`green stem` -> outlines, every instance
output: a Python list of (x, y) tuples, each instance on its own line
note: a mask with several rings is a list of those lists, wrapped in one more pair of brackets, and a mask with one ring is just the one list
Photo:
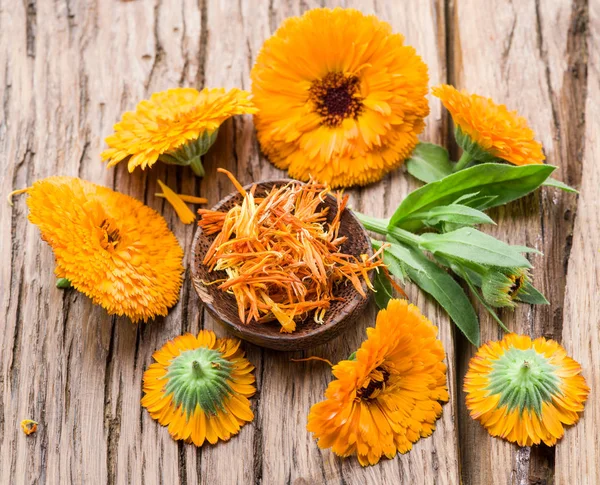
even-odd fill
[(198, 156), (193, 157), (190, 162), (190, 166), (195, 175), (199, 177), (204, 177), (205, 173), (201, 159), (201, 155), (196, 155)]
[(366, 229), (373, 232), (384, 235), (389, 235), (402, 242), (412, 246), (419, 246), (421, 239), (419, 236), (403, 229), (396, 227), (388, 227), (389, 220), (385, 219), (374, 218), (358, 212), (353, 212)]
[(456, 164), (453, 169), (453, 172), (457, 172), (465, 168), (473, 159), (471, 155), (467, 151), (463, 151), (463, 153), (459, 160)]
[(195, 378), (199, 378), (203, 377), (204, 373), (202, 367), (198, 361), (194, 360), (192, 363), (192, 368), (193, 374)]

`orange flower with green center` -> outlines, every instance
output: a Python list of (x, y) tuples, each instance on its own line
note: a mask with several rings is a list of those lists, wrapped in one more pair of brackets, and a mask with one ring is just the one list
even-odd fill
[(354, 359), (341, 361), (332, 368), (336, 379), (329, 384), (325, 394), (325, 400), (312, 406), (308, 418), (307, 429), (314, 434), (320, 448), (330, 448), (340, 457), (356, 455), (362, 466), (377, 464), (383, 455), (392, 459), (396, 454), (410, 451), (413, 443), (432, 434), (435, 428), (435, 422), (443, 411), (440, 403), (448, 400), (446, 377), (445, 353), (442, 344), (437, 338), (437, 328), (413, 305), (404, 300), (390, 300), (386, 309), (379, 311), (375, 328), (367, 328), (367, 339), (356, 353)]
[(249, 99), (249, 93), (238, 89), (233, 89), (226, 92), (224, 88), (198, 90), (191, 88), (177, 88), (153, 94), (150, 99), (141, 101), (137, 106), (135, 112), (127, 112), (123, 114), (121, 121), (114, 126), (114, 134), (105, 139), (109, 148), (102, 153), (102, 159), (108, 161), (109, 168), (124, 160), (128, 160), (128, 169), (130, 173), (137, 167), (144, 169), (159, 161), (169, 164), (190, 166), (197, 176), (205, 175), (200, 156), (205, 154), (215, 141), (220, 125), (229, 118), (236, 115), (256, 113), (256, 109)]
[(23, 191), (28, 194), (29, 220), (39, 227), (43, 239), (52, 247), (56, 262), (55, 272), (63, 288), (71, 285), (107, 310), (109, 314), (126, 315), (134, 322), (141, 320), (145, 321), (158, 315), (166, 315), (168, 311), (178, 300), (183, 277), (183, 252), (175, 236), (169, 229), (163, 217), (151, 208), (128, 196), (77, 178), (53, 176), (39, 181)]
[(441, 85), (432, 88), (432, 94), (440, 99), (451, 115), (455, 125), (455, 136), (458, 144), (464, 151), (463, 155), (456, 166), (455, 171), (465, 167), (472, 161), (490, 162), (501, 159), (515, 165), (540, 164), (545, 160), (541, 143), (535, 140), (535, 134), (528, 125), (526, 119), (518, 115), (516, 111), (510, 111), (503, 105), (498, 105), (490, 99), (474, 94), (469, 94), (464, 91), (460, 92), (451, 85)]
[(161, 425), (166, 426), (173, 439), (186, 441), (200, 447), (206, 440), (213, 445), (219, 440), (226, 441), (239, 432), (240, 428), (254, 418), (248, 398), (255, 394), (253, 367), (239, 348), (240, 340), (228, 338), (217, 339), (213, 331), (201, 330), (197, 337), (188, 333), (170, 341), (152, 355), (156, 362), (150, 365), (143, 376), (143, 396), (141, 403)]
[(556, 342), (542, 337), (532, 341), (529, 336), (507, 334), (502, 341), (487, 343), (480, 348), (470, 362), (464, 383), (464, 389), (467, 394), (466, 403), (472, 418), (478, 420), (491, 435), (503, 438), (522, 446), (530, 446), (542, 442), (551, 447), (563, 436), (565, 425), (573, 425), (578, 421), (589, 392), (579, 364), (567, 355), (563, 347)]
[(255, 117), (258, 138), (264, 152), (276, 166), (289, 171), (290, 176), (305, 181), (311, 177), (332, 187), (363, 185), (379, 180), (388, 172), (400, 166), (417, 144), (417, 135), (422, 132), (429, 109), (426, 97), (428, 90), (427, 67), (413, 47), (405, 45), (401, 34), (393, 34), (389, 24), (352, 9), (322, 9), (311, 9), (302, 16), (286, 19), (273, 36), (264, 43), (251, 73), (253, 101), (259, 110)]

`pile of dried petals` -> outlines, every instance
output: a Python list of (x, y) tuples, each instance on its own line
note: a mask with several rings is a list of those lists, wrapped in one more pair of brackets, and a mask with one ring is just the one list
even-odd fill
[(365, 254), (358, 258), (341, 252), (341, 247), (347, 238), (339, 235), (341, 215), (346, 206), (348, 197), (338, 193), (333, 194), (337, 202), (337, 211), (332, 221), (327, 223), (328, 208), (323, 208), (322, 203), (330, 191), (326, 186), (312, 181), (306, 184), (292, 182), (284, 186), (274, 187), (263, 197), (254, 196), (256, 186), (246, 192), (232, 174), (222, 169), (218, 170), (228, 176), (243, 197), (243, 201), (226, 212), (199, 209), (199, 225), (207, 235), (218, 234), (207, 252), (203, 262), (211, 271), (224, 270), (228, 278), (216, 280), (220, 289), (233, 293), (236, 298), (240, 320), (246, 323), (254, 321), (261, 322), (277, 319), (282, 327), (281, 332), (293, 332), (296, 328), (296, 321), (314, 310), (314, 320), (321, 324), (332, 301), (339, 299), (334, 293), (337, 285), (350, 282), (361, 295), (366, 296), (361, 283), (361, 277), (372, 290), (368, 272), (383, 265), (378, 252), (370, 257)]

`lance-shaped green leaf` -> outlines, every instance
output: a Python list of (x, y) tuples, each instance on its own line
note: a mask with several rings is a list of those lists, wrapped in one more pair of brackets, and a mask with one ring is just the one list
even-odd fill
[(375, 289), (374, 297), (378, 308), (382, 309), (387, 307), (389, 300), (393, 298), (393, 290), (392, 285), (390, 281), (383, 271), (378, 271), (375, 276), (373, 284)]
[(481, 224), (495, 224), (493, 220), (484, 213), (467, 205), (457, 204), (449, 204), (451, 205), (434, 207), (430, 209), (412, 214), (407, 220), (419, 220), (428, 226), (434, 226), (442, 222), (450, 223), (460, 226), (471, 226)]
[(526, 282), (522, 289), (520, 290), (515, 299), (521, 302), (531, 304), (537, 304), (548, 305), (549, 303), (543, 294), (533, 286), (530, 282)]
[(408, 275), (407, 276), (406, 270), (402, 262), (393, 256), (388, 252), (384, 251), (383, 256), (383, 260), (389, 272), (397, 278), (405, 285), (405, 279)]
[(441, 234), (429, 233), (422, 235), (419, 247), (434, 254), (439, 254), (450, 260), (470, 262), (486, 266), (501, 267), (519, 267), (530, 268), (531, 264), (522, 254), (509, 245), (491, 236), (471, 228), (462, 228), (455, 231)]
[(536, 165), (514, 166), (503, 164), (487, 163), (473, 166), (455, 173), (435, 182), (429, 183), (409, 194), (400, 205), (390, 220), (390, 226), (398, 226), (408, 230), (414, 231), (423, 227), (423, 222), (416, 220), (406, 220), (416, 212), (422, 212), (431, 208), (451, 204), (464, 195), (479, 192), (478, 196), (487, 198), (476, 206), (467, 204), (480, 210), (501, 205), (524, 196), (538, 187), (545, 181), (556, 167), (542, 164)]
[(452, 164), (450, 161), (448, 152), (445, 148), (435, 144), (421, 142), (416, 146), (411, 155), (405, 162), (408, 171), (411, 175), (420, 180), (427, 183), (439, 180), (452, 173)]
[(578, 194), (579, 192), (575, 189), (562, 182), (552, 178), (549, 178), (541, 185), (549, 187), (557, 188), (566, 192)]
[[(419, 250), (401, 243), (390, 237), (391, 246), (384, 251), (401, 261), (410, 280), (435, 299), (444, 309), (460, 330), (473, 345), (479, 346), (480, 336), (478, 319), (470, 301), (461, 287), (448, 273), (431, 261)], [(381, 241), (372, 241), (375, 248), (381, 247)]]

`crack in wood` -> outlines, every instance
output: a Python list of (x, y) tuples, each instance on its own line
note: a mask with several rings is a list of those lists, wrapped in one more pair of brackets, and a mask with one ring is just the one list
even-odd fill
[(205, 87), (206, 64), (208, 53), (208, 11), (207, 0), (198, 0), (198, 8), (200, 12), (200, 31), (198, 55), (198, 70), (196, 74), (196, 84), (199, 89)]
[(26, 35), (26, 45), (27, 55), (32, 58), (35, 58), (36, 45), (35, 44), (36, 40), (37, 22), (37, 11), (36, 0), (28, 0), (26, 4), (26, 23), (25, 27)]
[(114, 351), (116, 336), (117, 317), (111, 317), (111, 332), (106, 361), (104, 381), (104, 426), (107, 437), (106, 442), (107, 485), (116, 485), (116, 471), (118, 447), (118, 443), (120, 434), (122, 401), (122, 377), (119, 376), (118, 392), (114, 414), (112, 411), (113, 402), (112, 389), (112, 379), (114, 372), (114, 367), (116, 359), (114, 355)]

